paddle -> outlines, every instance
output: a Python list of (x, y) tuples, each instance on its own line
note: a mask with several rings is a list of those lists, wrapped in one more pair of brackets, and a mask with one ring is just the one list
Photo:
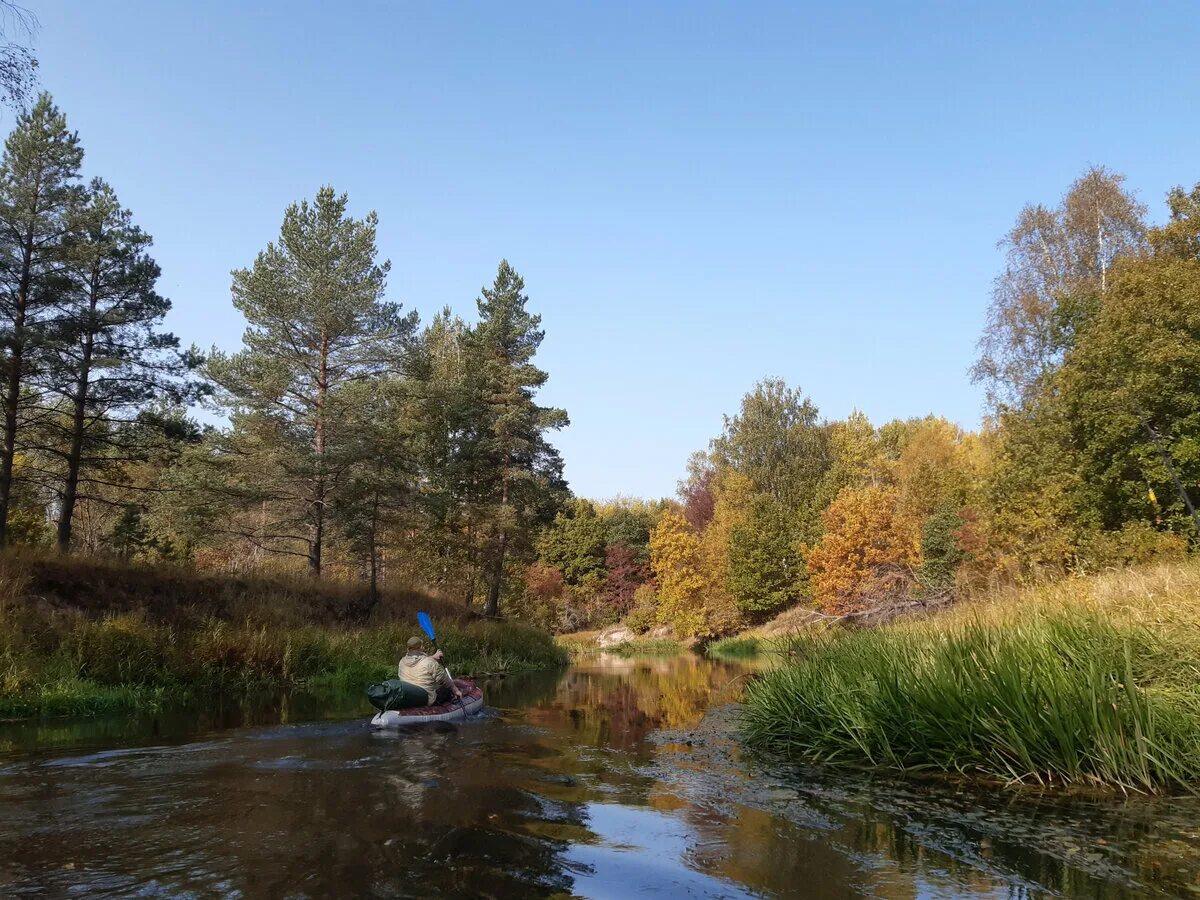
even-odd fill
[[(421, 611), (417, 613), (418, 623), (421, 629), (430, 640), (436, 653), (438, 649), (437, 642), (433, 624), (430, 617), (426, 612)], [(462, 708), (465, 716), (466, 712), (465, 707), (465, 701), (459, 696), (460, 705)], [(447, 675), (453, 682), (453, 677), (449, 671), (448, 667), (444, 666)]]

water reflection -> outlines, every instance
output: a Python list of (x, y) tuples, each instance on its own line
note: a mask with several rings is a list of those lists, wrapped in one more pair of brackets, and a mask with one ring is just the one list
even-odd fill
[[(720, 716), (705, 711), (736, 698), (744, 670), (687, 656), (674, 659), (597, 658), (562, 673), (536, 673), (488, 685), (489, 715), (465, 725), (434, 725), (396, 734), (371, 733), (359, 697), (269, 699), (165, 716), (76, 723), (47, 723), (0, 728), (0, 895), (176, 896), (703, 897), (788, 896), (838, 897), (1041, 896), (1049, 890), (1072, 896), (1119, 897), (1155, 889), (1167, 894), (1184, 890), (1198, 852), (1182, 829), (1194, 808), (1162, 827), (1163, 806), (966, 793), (959, 789), (771, 770), (742, 757)], [(1107, 846), (1108, 865), (1073, 864), (1067, 839), (1084, 855)], [(1095, 829), (1106, 829), (1113, 841), (1092, 844)]]

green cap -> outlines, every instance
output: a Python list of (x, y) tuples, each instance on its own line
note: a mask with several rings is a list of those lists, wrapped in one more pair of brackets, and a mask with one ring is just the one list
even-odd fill
[(407, 648), (410, 650), (419, 649), (423, 647), (423, 639), (417, 636), (413, 636), (408, 639), (407, 644)]

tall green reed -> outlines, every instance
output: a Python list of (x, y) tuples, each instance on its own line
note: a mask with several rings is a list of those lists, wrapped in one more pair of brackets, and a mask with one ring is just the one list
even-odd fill
[(932, 620), (870, 631), (821, 633), (793, 639), (793, 662), (763, 674), (749, 686), (742, 730), (753, 746), (817, 762), (879, 766), (903, 770), (957, 772), (1046, 784), (1108, 785), (1141, 792), (1200, 785), (1200, 658), (1194, 647), (1135, 624), (1115, 624), (1092, 612), (1065, 610), (1002, 624), (968, 619), (949, 624)]

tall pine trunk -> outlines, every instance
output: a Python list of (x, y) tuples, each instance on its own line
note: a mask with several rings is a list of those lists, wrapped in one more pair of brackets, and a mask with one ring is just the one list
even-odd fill
[(503, 583), (503, 571), (507, 545), (507, 533), (502, 531), (489, 580), (488, 595), (484, 613), (489, 617), (499, 617), (499, 601)]
[(319, 363), (317, 383), (316, 414), (314, 433), (314, 451), (317, 470), (314, 481), (312, 519), (310, 526), (309, 572), (312, 577), (319, 578), (321, 574), (326, 491), (325, 454), (326, 445), (325, 422), (325, 413), (328, 383), (329, 340), (323, 337), (319, 350)]
[(71, 441), (67, 459), (67, 470), (57, 530), (57, 550), (62, 553), (68, 553), (70, 549), (73, 515), (76, 503), (85, 429), (87, 400), (90, 381), (90, 369), (94, 351), (94, 333), (92, 329), (97, 303), (96, 272), (93, 272), (88, 311), (88, 330), (85, 336), (76, 388), (73, 398)]
[(13, 322), (13, 340), (9, 354), (4, 403), (4, 437), (2, 453), (0, 457), (0, 548), (8, 544), (8, 518), (12, 493), (22, 369), (24, 358), (25, 328), (32, 272), (33, 234), (32, 226), (28, 226), (25, 232), (22, 253), (22, 267), (16, 306)]
[(86, 417), (86, 406), (92, 351), (92, 338), (89, 334), (85, 344), (81, 372), (73, 399), (73, 408), (71, 442), (67, 460), (67, 471), (57, 530), (57, 547), (60, 553), (68, 553), (70, 548), (73, 514), (77, 500), (77, 494), (83, 447)]
[(474, 604), (476, 588), (476, 570), (477, 556), (474, 543), (475, 538), (472, 526), (468, 523), (466, 527), (466, 550), (465, 554), (466, 568), (466, 575), (464, 593), (464, 606), (468, 609), (472, 608)]
[[(503, 572), (507, 546), (507, 529), (501, 529), (497, 550), (489, 580), (487, 602), (485, 608), (485, 615), (489, 617), (497, 617), (499, 613), (499, 602), (503, 584)], [(501, 484), (501, 509), (504, 510), (508, 504), (508, 491), (509, 481), (508, 470), (512, 458), (506, 458)]]
[[(373, 491), (369, 532), (369, 562), (370, 566), (369, 605), (372, 610), (378, 604), (379, 556), (378, 542), (379, 522), (380, 494), (378, 489)], [(377, 479), (381, 477), (383, 468), (383, 456), (376, 451), (376, 473)]]

